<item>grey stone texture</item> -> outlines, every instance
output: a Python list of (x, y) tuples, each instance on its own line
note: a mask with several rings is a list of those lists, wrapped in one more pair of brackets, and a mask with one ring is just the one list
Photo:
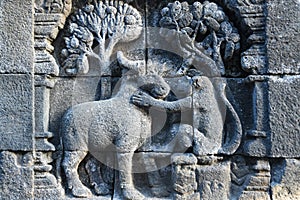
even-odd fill
[(0, 156), (0, 192), (1, 190), (0, 197), (2, 199), (21, 199), (28, 200), (33, 199), (34, 183), (34, 174), (32, 166), (33, 166), (33, 156), (31, 152), (25, 153), (15, 153), (7, 151), (1, 151)]
[(299, 100), (300, 94), (299, 95), (300, 87), (300, 76), (286, 76), (282, 78), (271, 78), (268, 83), (270, 114), (269, 113), (270, 120), (271, 142), (270, 140), (271, 147), (271, 151), (270, 153), (272, 157), (282, 157), (295, 158), (299, 157), (300, 153), (300, 147), (299, 143), (300, 139), (300, 129), (299, 125), (300, 119), (300, 104)]
[(190, 1), (126, 0), (122, 1), (88, 0), (28, 0), (22, 1), (0, 0), (0, 200), (30, 199), (43, 200), (72, 199), (179, 200), (243, 200), (256, 199), (263, 200), (300, 199), (299, 187), (300, 167), (300, 101), (299, 26), (300, 4), (298, 0), (232, 0)]
[(0, 27), (1, 25), (0, 34), (0, 73), (29, 73), (33, 72), (34, 52), (34, 44), (33, 25), (34, 21), (33, 16), (33, 1), (31, 0), (18, 1), (8, 0), (4, 0), (0, 2)]
[(268, 73), (275, 74), (300, 74), (300, 55), (299, 51), (300, 37), (299, 29), (300, 29), (299, 19), (300, 15), (300, 2), (296, 0), (278, 1), (280, 0), (271, 0), (267, 2), (267, 24), (266, 28), (267, 40), (268, 68)]
[[(216, 158), (207, 158), (209, 159), (216, 160), (217, 162), (213, 162), (203, 163), (197, 166), (198, 178), (198, 185), (200, 193), (200, 199), (229, 199), (230, 191), (230, 184), (231, 180), (230, 173), (230, 162), (226, 161), (220, 162), (219, 163)], [(218, 159), (222, 160), (222, 157)]]
[(274, 165), (272, 173), (272, 180), (271, 185), (272, 199), (280, 200), (287, 199), (292, 200), (290, 199), (296, 200), (300, 199), (299, 189), (299, 185), (300, 167), (299, 168), (300, 163), (299, 159), (283, 159), (273, 164)]
[(253, 103), (253, 116), (255, 116), (252, 128), (246, 132), (246, 139), (244, 145), (244, 152), (249, 155), (254, 156), (283, 157), (299, 157), (299, 115), (300, 117), (299, 110), (299, 75), (287, 75), (283, 77), (275, 76), (268, 76), (260, 77), (262, 79), (255, 83), (254, 91), (255, 91), (257, 97)]
[(33, 138), (33, 127), (34, 129), (33, 120), (33, 115), (34, 109), (33, 100), (34, 96), (33, 91), (33, 81), (31, 75), (24, 75), (2, 74), (0, 77), (0, 89), (1, 93), (0, 102), (0, 146), (2, 150), (28, 151), (32, 151), (34, 149)]

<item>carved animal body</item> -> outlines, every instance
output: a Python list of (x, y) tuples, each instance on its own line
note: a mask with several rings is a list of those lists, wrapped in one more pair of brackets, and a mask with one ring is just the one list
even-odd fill
[(64, 123), (62, 129), (62, 139), (65, 150), (72, 151), (85, 151), (93, 149), (94, 152), (103, 150), (111, 144), (115, 145), (117, 151), (126, 152), (138, 147), (140, 144), (142, 136), (142, 122), (148, 122), (148, 115), (141, 109), (137, 109), (132, 105), (130, 103), (130, 97), (126, 96), (122, 96), (123, 94), (108, 100), (89, 102), (77, 105), (68, 110), (64, 117)]
[(169, 92), (169, 87), (162, 77), (155, 75), (142, 76), (129, 74), (123, 76), (121, 86), (119, 92), (112, 98), (107, 100), (90, 102), (85, 103), (74, 106), (66, 112), (63, 119), (63, 123), (61, 129), (61, 137), (64, 149), (64, 156), (62, 164), (64, 169), (69, 189), (71, 189), (73, 195), (79, 197), (86, 197), (92, 194), (80, 181), (77, 170), (78, 166), (85, 156), (89, 152), (96, 157), (98, 153), (104, 151), (107, 147), (114, 146), (118, 157), (118, 168), (120, 172), (121, 187), (123, 191), (124, 199), (139, 199), (143, 197), (133, 186), (131, 172), (133, 154), (143, 143), (151, 129), (151, 120), (145, 111), (130, 103), (131, 96), (140, 88), (147, 91), (156, 98), (164, 98)]

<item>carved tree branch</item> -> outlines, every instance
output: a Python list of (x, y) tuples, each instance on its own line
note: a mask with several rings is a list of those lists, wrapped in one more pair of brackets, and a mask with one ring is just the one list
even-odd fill
[[(110, 73), (108, 68), (110, 64), (110, 57), (116, 44), (122, 40), (122, 42), (127, 42), (138, 38), (141, 33), (142, 22), (140, 13), (138, 11), (127, 4), (123, 4), (121, 1), (118, 3), (110, 1), (101, 1), (96, 0), (92, 1), (88, 1), (86, 5), (81, 9), (80, 9), (72, 16), (69, 31), (67, 37), (65, 38), (66, 44), (66, 48), (61, 52), (64, 59), (62, 62), (65, 70), (67, 74), (74, 75), (80, 71), (78, 63), (81, 63), (82, 55), (95, 57), (99, 59), (99, 67), (108, 73)], [(98, 41), (98, 55), (91, 49), (94, 41)], [(88, 71), (87, 59), (85, 59), (86, 69), (84, 72)], [(126, 29), (126, 25), (130, 26), (130, 29)]]

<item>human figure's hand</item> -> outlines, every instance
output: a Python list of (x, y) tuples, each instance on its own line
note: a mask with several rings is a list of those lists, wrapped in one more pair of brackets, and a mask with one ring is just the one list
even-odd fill
[(148, 94), (144, 92), (140, 91), (139, 92), (133, 95), (131, 99), (132, 103), (137, 106), (144, 107), (149, 107), (153, 105), (154, 98)]

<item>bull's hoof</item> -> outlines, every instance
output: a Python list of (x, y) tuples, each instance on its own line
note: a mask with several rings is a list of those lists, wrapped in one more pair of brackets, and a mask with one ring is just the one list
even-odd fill
[(129, 200), (143, 200), (145, 198), (144, 195), (143, 195), (138, 191), (134, 188), (130, 188), (132, 187), (128, 188), (124, 188), (122, 189), (123, 197), (124, 199)]
[(78, 187), (73, 187), (72, 190), (72, 195), (75, 197), (84, 198), (88, 197), (92, 195), (91, 191), (86, 187), (84, 186), (80, 186)]
[(95, 193), (98, 195), (106, 195), (110, 194), (110, 189), (109, 185), (105, 183), (102, 183), (98, 185), (95, 185), (94, 190), (95, 188)]

